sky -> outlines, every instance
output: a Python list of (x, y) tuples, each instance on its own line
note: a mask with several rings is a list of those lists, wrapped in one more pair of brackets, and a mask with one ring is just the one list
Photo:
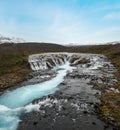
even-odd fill
[(72, 43), (81, 45), (88, 44), (102, 43), (116, 41), (120, 41), (120, 0), (0, 0), (0, 34), (11, 37), (19, 37), (24, 39), (27, 41), (45, 42), (54, 43), (67, 44)]

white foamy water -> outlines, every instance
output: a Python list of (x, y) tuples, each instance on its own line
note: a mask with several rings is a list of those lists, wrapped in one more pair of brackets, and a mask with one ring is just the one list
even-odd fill
[[(0, 130), (16, 130), (18, 125), (20, 121), (19, 116), (20, 118), (20, 115), (25, 113), (33, 111), (33, 110), (38, 111), (40, 106), (41, 105), (45, 103), (46, 102), (35, 104), (28, 104), (30, 103), (35, 99), (39, 98), (46, 95), (53, 93), (57, 90), (58, 90), (57, 86), (64, 80), (64, 77), (67, 73), (67, 71), (71, 71), (73, 68), (74, 67), (70, 67), (68, 62), (67, 61), (64, 65), (58, 66), (54, 69), (59, 69), (58, 73), (56, 77), (48, 81), (41, 83), (33, 85), (30, 85), (24, 86), (15, 90), (11, 91), (10, 91), (6, 93), (1, 96), (0, 97)], [(47, 103), (47, 100), (46, 101)]]

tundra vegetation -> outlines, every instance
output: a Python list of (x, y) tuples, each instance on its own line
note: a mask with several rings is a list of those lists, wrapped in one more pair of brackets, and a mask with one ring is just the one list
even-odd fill
[[(109, 44), (104, 45), (78, 46), (63, 46), (54, 44), (42, 43), (27, 43), (11, 44), (6, 43), (4, 44), (0, 44), (0, 91), (4, 91), (5, 89), (9, 88), (22, 81), (27, 79), (28, 74), (31, 72), (28, 62), (28, 56), (31, 54), (49, 52), (69, 52), (86, 53), (103, 54), (107, 56), (109, 60), (113, 63), (117, 70), (116, 69), (115, 75), (117, 79), (117, 84), (113, 87), (119, 90), (119, 91), (111, 92), (104, 91), (105, 88), (110, 86), (101, 86), (102, 92), (102, 94), (100, 98), (101, 100), (101, 105), (100, 103), (97, 107), (99, 113), (103, 116), (105, 120), (110, 122), (120, 127), (120, 82), (120, 43), (114, 44), (115, 45)], [(83, 62), (87, 62), (89, 61), (84, 61), (83, 59)], [(77, 58), (75, 57), (74, 57), (75, 59)]]

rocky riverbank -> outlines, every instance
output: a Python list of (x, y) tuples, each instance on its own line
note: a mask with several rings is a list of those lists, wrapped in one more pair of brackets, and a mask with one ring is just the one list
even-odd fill
[(91, 63), (87, 62), (80, 64), (76, 65), (76, 70), (75, 68), (73, 72), (68, 72), (68, 73), (64, 80), (59, 86), (59, 90), (55, 93), (33, 101), (33, 104), (37, 104), (39, 102), (40, 106), (38, 111), (34, 111), (30, 113), (27, 113), (21, 117), (21, 121), (19, 125), (18, 130), (27, 130), (25, 129), (34, 130), (40, 130), (38, 129), (45, 130), (73, 130), (73, 129), (77, 130), (81, 129), (82, 130), (89, 130), (87, 129), (94, 130), (92, 129), (99, 130), (108, 130), (117, 129), (117, 128), (109, 124), (105, 121), (101, 120), (103, 118), (96, 114), (96, 108), (98, 111), (98, 108), (96, 104), (100, 104), (99, 96), (107, 91), (111, 92), (115, 92), (120, 91), (112, 87), (116, 84), (116, 80), (114, 76), (115, 69), (113, 65), (108, 62), (107, 58), (101, 55), (96, 55), (95, 57), (91, 57)]

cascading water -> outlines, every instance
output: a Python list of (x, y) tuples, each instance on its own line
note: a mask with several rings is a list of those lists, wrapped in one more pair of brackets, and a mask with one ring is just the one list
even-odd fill
[[(67, 73), (67, 71), (71, 71), (73, 69), (66, 60), (65, 58), (64, 61), (60, 59), (62, 66), (61, 64), (60, 66), (58, 61), (54, 61), (56, 65), (55, 65), (54, 69), (58, 71), (57, 76), (54, 78), (48, 81), (42, 83), (31, 85), (24, 86), (15, 90), (11, 91), (9, 91), (0, 96), (0, 130), (16, 130), (19, 123), (21, 114), (23, 114), (27, 112), (31, 112), (33, 110), (39, 110), (39, 108), (40, 104), (30, 104), (33, 100), (49, 94), (53, 93), (57, 90), (58, 90), (57, 86), (64, 80), (64, 77)], [(46, 69), (48, 68), (45, 62), (46, 58), (42, 63), (38, 60), (37, 62), (39, 61), (39, 67), (35, 60), (32, 61), (29, 57), (29, 61), (32, 69), (35, 70)], [(65, 61), (67, 62), (64, 62)]]
[(45, 54), (40, 54), (30, 55), (28, 60), (30, 64), (31, 68), (33, 71), (40, 70), (44, 70), (55, 67), (55, 66), (59, 66), (65, 64), (66, 61), (68, 61), (67, 58), (72, 54), (64, 53), (65, 54), (61, 53), (53, 53), (49, 54), (51, 53), (47, 53)]

